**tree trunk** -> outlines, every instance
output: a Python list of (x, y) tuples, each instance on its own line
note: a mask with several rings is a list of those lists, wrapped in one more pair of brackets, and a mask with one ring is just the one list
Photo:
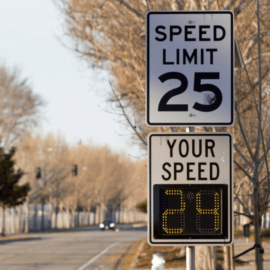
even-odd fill
[(121, 221), (119, 222), (124, 223), (125, 219), (124, 220), (125, 211), (125, 207), (123, 206), (121, 206)]
[(42, 201), (42, 211), (41, 226), (41, 227), (42, 232), (45, 228), (44, 223), (44, 205), (45, 201), (43, 196)]
[(70, 215), (69, 202), (67, 205), (67, 209), (66, 207), (67, 211), (67, 227), (69, 230), (70, 226)]
[(59, 208), (61, 215), (61, 227), (62, 229), (66, 227), (65, 225), (64, 214), (64, 207), (63, 203), (60, 203), (60, 210)]
[(87, 209), (83, 208), (83, 224), (81, 225), (85, 226), (86, 224), (86, 210)]
[(258, 246), (256, 247), (255, 248), (255, 254), (256, 270), (263, 270), (263, 255), (262, 250), (263, 252), (262, 245), (261, 226), (261, 215), (259, 197), (259, 193), (256, 187), (254, 190), (254, 226), (255, 244)]
[(105, 204), (104, 203), (100, 203), (100, 207), (99, 211), (101, 212), (99, 212), (100, 216), (99, 219), (99, 223), (103, 222), (104, 218), (104, 212)]
[(72, 210), (72, 228), (75, 228), (75, 224), (76, 214), (76, 208), (73, 207)]
[(96, 207), (95, 215), (94, 224), (96, 225), (100, 223), (99, 219), (100, 215), (99, 213), (100, 209), (100, 207), (98, 204)]
[(25, 228), (24, 233), (28, 233), (29, 231), (29, 199), (27, 199), (25, 205), (26, 208), (25, 213)]
[(213, 267), (212, 266), (211, 261), (212, 263), (211, 257), (212, 253), (211, 252), (211, 248), (212, 247), (208, 246), (206, 251), (207, 257), (206, 255), (207, 259), (204, 263), (204, 269), (215, 270), (211, 268)]
[(217, 266), (217, 251), (215, 246), (211, 246), (210, 248), (209, 246), (210, 254), (211, 262), (211, 266), (212, 270), (216, 270)]
[(2, 206), (2, 235), (4, 238), (5, 234), (5, 206)]
[(14, 215), (15, 215), (14, 211), (14, 207), (11, 207), (10, 210), (11, 214), (10, 212), (11, 220), (11, 234), (15, 234), (15, 219)]
[[(239, 225), (238, 230), (241, 231), (243, 230), (243, 221), (242, 223), (243, 219), (243, 216), (241, 215), (239, 215)], [(241, 203), (239, 207), (240, 207), (240, 212), (243, 213), (244, 212), (243, 207), (243, 206)]]
[(38, 205), (34, 204), (34, 228), (35, 232), (37, 229), (37, 206)]
[(90, 223), (90, 216), (91, 210), (91, 206), (88, 206), (87, 209), (87, 224), (89, 227)]
[[(216, 268), (216, 257), (215, 259), (216, 254), (214, 250), (210, 247), (204, 246), (196, 246), (195, 249), (195, 269), (198, 270), (215, 270)], [(214, 269), (212, 268), (215, 267)]]
[(235, 268), (234, 261), (233, 256), (234, 258), (234, 244), (230, 245), (230, 260), (231, 270), (234, 270)]
[(52, 229), (52, 221), (53, 207), (53, 203), (50, 202), (49, 205), (50, 205), (49, 218), (49, 229)]
[(56, 229), (58, 229), (58, 204), (56, 204), (55, 209), (55, 217), (54, 224), (55, 222), (54, 227)]
[(17, 208), (18, 215), (18, 219), (16, 231), (18, 234), (21, 233), (21, 211), (22, 213), (21, 209), (21, 205), (20, 204)]
[(230, 270), (230, 264), (231, 266), (230, 261), (230, 246), (225, 246), (223, 247), (224, 259), (224, 270)]

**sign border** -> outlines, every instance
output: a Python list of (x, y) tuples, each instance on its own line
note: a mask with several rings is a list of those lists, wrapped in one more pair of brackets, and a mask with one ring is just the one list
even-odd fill
[[(149, 11), (146, 16), (146, 74), (146, 122), (148, 126), (232, 126), (234, 123), (234, 106), (235, 102), (234, 95), (234, 41), (234, 13), (231, 11), (210, 11), (205, 11)], [(188, 123), (189, 122), (181, 123), (172, 123), (168, 122), (164, 123), (163, 122), (157, 123), (151, 123), (150, 120), (149, 87), (149, 73), (150, 75), (149, 57), (150, 53), (149, 52), (150, 45), (149, 36), (149, 25), (150, 15), (165, 14), (222, 14), (231, 14), (231, 114), (230, 121), (221, 123), (219, 122), (213, 122), (209, 123), (205, 122), (204, 123), (200, 122), (196, 122)]]
[[(232, 244), (234, 240), (233, 227), (233, 212), (232, 208), (233, 202), (233, 163), (232, 138), (232, 134), (226, 132), (222, 133), (204, 133), (206, 132), (200, 133), (175, 133), (150, 133), (148, 137), (148, 186), (147, 184), (148, 190), (147, 210), (148, 212), (148, 226), (147, 239), (149, 244), (155, 246), (168, 246), (172, 245), (185, 246), (208, 245), (213, 246), (228, 245)], [(160, 137), (177, 136), (181, 137), (194, 136), (204, 136), (208, 137), (219, 136), (228, 136), (229, 138), (230, 145), (229, 149), (230, 151), (229, 155), (230, 159), (230, 178), (228, 190), (228, 197), (231, 193), (231, 199), (229, 203), (228, 212), (231, 217), (231, 221), (228, 227), (230, 230), (229, 237), (229, 241), (215, 241), (211, 242), (206, 239), (199, 239), (204, 241), (196, 242), (196, 240), (192, 242), (191, 241), (185, 242), (186, 239), (180, 240), (182, 239), (174, 239), (169, 242), (161, 241), (163, 242), (154, 242), (151, 236), (153, 228), (151, 227), (152, 221), (152, 211), (151, 213), (152, 205), (152, 199), (151, 188), (152, 185), (151, 180), (151, 137), (155, 137)]]

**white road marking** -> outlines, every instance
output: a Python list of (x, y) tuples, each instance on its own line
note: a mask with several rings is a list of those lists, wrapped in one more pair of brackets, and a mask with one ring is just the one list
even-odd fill
[(117, 245), (121, 243), (119, 242), (115, 242), (117, 243), (114, 243), (109, 246), (101, 252), (91, 259), (89, 261), (79, 268), (76, 270), (84, 270), (99, 258), (106, 253), (112, 248)]

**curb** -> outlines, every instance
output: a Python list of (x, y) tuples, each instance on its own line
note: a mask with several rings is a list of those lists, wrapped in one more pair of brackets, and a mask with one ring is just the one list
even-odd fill
[(142, 241), (140, 244), (140, 245), (134, 257), (130, 267), (129, 270), (136, 270), (134, 269), (135, 267), (139, 256), (142, 251), (143, 248), (146, 241)]
[(0, 238), (0, 245), (8, 242), (21, 241), (35, 240), (39, 239), (39, 240), (43, 238), (39, 235), (37, 234), (23, 234), (25, 235), (20, 234), (18, 235), (10, 235), (3, 237)]
[[(48, 229), (41, 231), (35, 231), (27, 233), (14, 234), (10, 234), (6, 235), (3, 237), (0, 236), (0, 244), (5, 242), (18, 241), (40, 239), (43, 237), (41, 236), (51, 233), (67, 233), (82, 232), (86, 232), (90, 229), (100, 229), (98, 225), (94, 225), (90, 226), (85, 226), (72, 228), (54, 229)], [(128, 224), (123, 223), (125, 224), (116, 224), (116, 226), (120, 231), (123, 230), (128, 230), (134, 228), (138, 228), (143, 227), (148, 225), (145, 223), (132, 223)]]

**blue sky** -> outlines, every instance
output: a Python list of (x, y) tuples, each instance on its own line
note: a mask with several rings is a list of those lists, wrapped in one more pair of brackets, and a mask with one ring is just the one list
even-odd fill
[(126, 137), (122, 137), (116, 134), (128, 134), (124, 127), (115, 122), (117, 116), (104, 112), (101, 108), (110, 110), (110, 105), (106, 101), (107, 94), (110, 89), (108, 82), (108, 75), (105, 71), (92, 70), (86, 67), (86, 64), (79, 60), (74, 52), (64, 47), (59, 39), (72, 48), (72, 42), (68, 39), (64, 40), (63, 27), (63, 17), (52, 0), (0, 0), (1, 5), (0, 14), (0, 61), (10, 67), (18, 67), (22, 72), (22, 77), (28, 78), (35, 93), (39, 94), (48, 103), (43, 110), (44, 116), (40, 129), (44, 133), (51, 132), (64, 134), (69, 144), (75, 144), (80, 140), (86, 144), (90, 139), (94, 144), (107, 145), (114, 150), (125, 150), (129, 155), (140, 156), (139, 148), (131, 145)]

